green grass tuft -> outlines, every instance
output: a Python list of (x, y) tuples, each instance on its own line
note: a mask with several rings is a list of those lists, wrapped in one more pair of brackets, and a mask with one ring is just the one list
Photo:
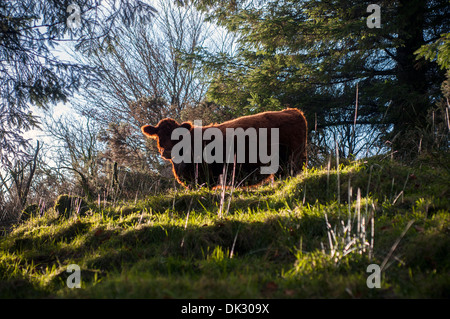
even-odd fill
[[(370, 158), (340, 166), (338, 171), (327, 167), (310, 169), (298, 176), (250, 190), (226, 190), (224, 199), (220, 190), (173, 190), (140, 200), (120, 203), (83, 203), (83, 212), (72, 207), (69, 214), (60, 211), (60, 219), (53, 209), (42, 216), (30, 214), (29, 219), (16, 225), (12, 231), (0, 238), (0, 298), (9, 298), (283, 298), (448, 298), (450, 294), (450, 216), (449, 171), (445, 164), (427, 159), (410, 166), (375, 158)], [(381, 287), (370, 289), (365, 282), (370, 274), (365, 271), (370, 264), (382, 265)], [(69, 289), (65, 283), (71, 274), (66, 271), (69, 264), (78, 264), (81, 270), (81, 289)], [(217, 215), (222, 208), (223, 217)]]

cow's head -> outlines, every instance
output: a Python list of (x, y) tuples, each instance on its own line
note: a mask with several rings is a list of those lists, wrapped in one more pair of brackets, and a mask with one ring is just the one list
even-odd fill
[(182, 127), (191, 130), (193, 124), (186, 122), (179, 124), (174, 120), (170, 118), (167, 118), (160, 121), (156, 126), (146, 125), (141, 128), (142, 132), (148, 137), (156, 139), (158, 144), (158, 149), (161, 155), (164, 159), (169, 160), (172, 158), (171, 153), (173, 147), (179, 140), (171, 140), (172, 132), (176, 129)]

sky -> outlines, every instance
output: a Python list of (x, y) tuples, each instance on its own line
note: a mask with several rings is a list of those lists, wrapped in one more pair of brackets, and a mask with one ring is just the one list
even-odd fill
[[(212, 29), (213, 35), (208, 46), (212, 46), (216, 43), (228, 44), (226, 48), (211, 47), (212, 50), (225, 50), (230, 52), (235, 49), (234, 45), (235, 43), (233, 38), (228, 39), (227, 32), (216, 26)], [(75, 54), (72, 48), (73, 44), (69, 41), (60, 41), (56, 47), (52, 51), (52, 52), (56, 58), (62, 61), (67, 61), (77, 63), (79, 62), (73, 57)], [(74, 99), (74, 97), (70, 97), (66, 103), (62, 102), (48, 108), (53, 112), (46, 112), (52, 114), (53, 118), (58, 118), (62, 116), (77, 116), (72, 108), (70, 101)], [(38, 129), (34, 129), (26, 132), (22, 135), (26, 138), (32, 139), (34, 145), (36, 140), (40, 140), (47, 144), (51, 144), (52, 143), (51, 139), (45, 131)], [(162, 10), (161, 4), (159, 4), (169, 0), (147, 0), (145, 2), (154, 7), (161, 12)], [(35, 115), (44, 119), (44, 112), (37, 107), (30, 105), (30, 111)], [(69, 17), (72, 13), (68, 12), (66, 17)], [(155, 19), (159, 13), (155, 13)]]

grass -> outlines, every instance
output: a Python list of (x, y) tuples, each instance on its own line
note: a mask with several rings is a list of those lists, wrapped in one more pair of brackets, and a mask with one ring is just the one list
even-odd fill
[[(366, 159), (332, 168), (310, 169), (299, 176), (251, 190), (230, 189), (224, 194), (219, 190), (177, 190), (134, 201), (113, 204), (92, 202), (86, 214), (58, 219), (50, 209), (43, 217), (35, 217), (15, 226), (11, 232), (0, 238), (0, 298), (7, 298), (450, 298), (450, 209), (448, 155), (438, 159), (423, 159), (410, 166), (378, 158)], [(368, 289), (366, 282), (369, 273), (365, 271), (370, 264), (382, 265), (381, 288)], [(65, 283), (71, 274), (66, 271), (69, 264), (78, 264), (81, 270), (81, 289), (69, 289)], [(220, 210), (223, 214), (222, 218), (217, 217)]]

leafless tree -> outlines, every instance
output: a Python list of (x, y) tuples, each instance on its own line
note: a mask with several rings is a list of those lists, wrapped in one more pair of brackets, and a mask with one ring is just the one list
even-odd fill
[(107, 40), (97, 43), (97, 50), (92, 51), (89, 55), (77, 56), (80, 61), (91, 66), (97, 70), (95, 83), (71, 101), (73, 106), (79, 113), (100, 126), (100, 139), (106, 148), (101, 154), (103, 158), (131, 171), (142, 171), (151, 168), (159, 170), (163, 164), (157, 154), (155, 146), (144, 138), (140, 130), (141, 125), (158, 122), (161, 118), (172, 117), (180, 120), (184, 109), (198, 104), (204, 99), (208, 85), (201, 70), (193, 65), (186, 67), (180, 59), (181, 54), (193, 53), (197, 48), (207, 44), (210, 38), (211, 27), (204, 20), (204, 15), (186, 1), (181, 6), (172, 1), (159, 0), (155, 6), (158, 11), (148, 24), (135, 24), (115, 30)]
[[(202, 14), (189, 5), (179, 6), (170, 1), (160, 0), (157, 6), (158, 12), (152, 21), (148, 24), (135, 24), (127, 28), (117, 30), (113, 38), (107, 41), (98, 44), (98, 49), (92, 54), (82, 57), (83, 61), (97, 69), (97, 83), (84, 92), (80, 98), (73, 101), (75, 107), (105, 126), (110, 122), (120, 123), (127, 122), (137, 128), (143, 120), (153, 122), (167, 116), (179, 118), (182, 110), (188, 105), (198, 104), (204, 97), (207, 87), (200, 74), (192, 68), (183, 68), (179, 58), (181, 52), (191, 53), (199, 46), (204, 45), (209, 36), (209, 27), (204, 21)], [(160, 103), (148, 104), (144, 107), (152, 107), (146, 115), (150, 118), (142, 119), (136, 117), (136, 102), (146, 98), (157, 99)]]
[(96, 188), (100, 170), (99, 167), (99, 155), (100, 147), (97, 138), (99, 128), (95, 123), (91, 123), (92, 119), (84, 118), (74, 115), (70, 117), (66, 116), (62, 116), (56, 119), (48, 116), (45, 121), (46, 125), (46, 130), (53, 141), (52, 152), (52, 166), (62, 174), (68, 178), (72, 177), (81, 188), (85, 196), (89, 199), (93, 199), (93, 193)]
[(37, 146), (33, 151), (29, 150), (26, 156), (19, 157), (12, 161), (7, 165), (3, 166), (0, 172), (0, 221), (7, 219), (14, 219), (19, 215), (18, 213), (26, 206), (37, 165), (38, 159), (38, 155), (42, 147), (38, 141)]

